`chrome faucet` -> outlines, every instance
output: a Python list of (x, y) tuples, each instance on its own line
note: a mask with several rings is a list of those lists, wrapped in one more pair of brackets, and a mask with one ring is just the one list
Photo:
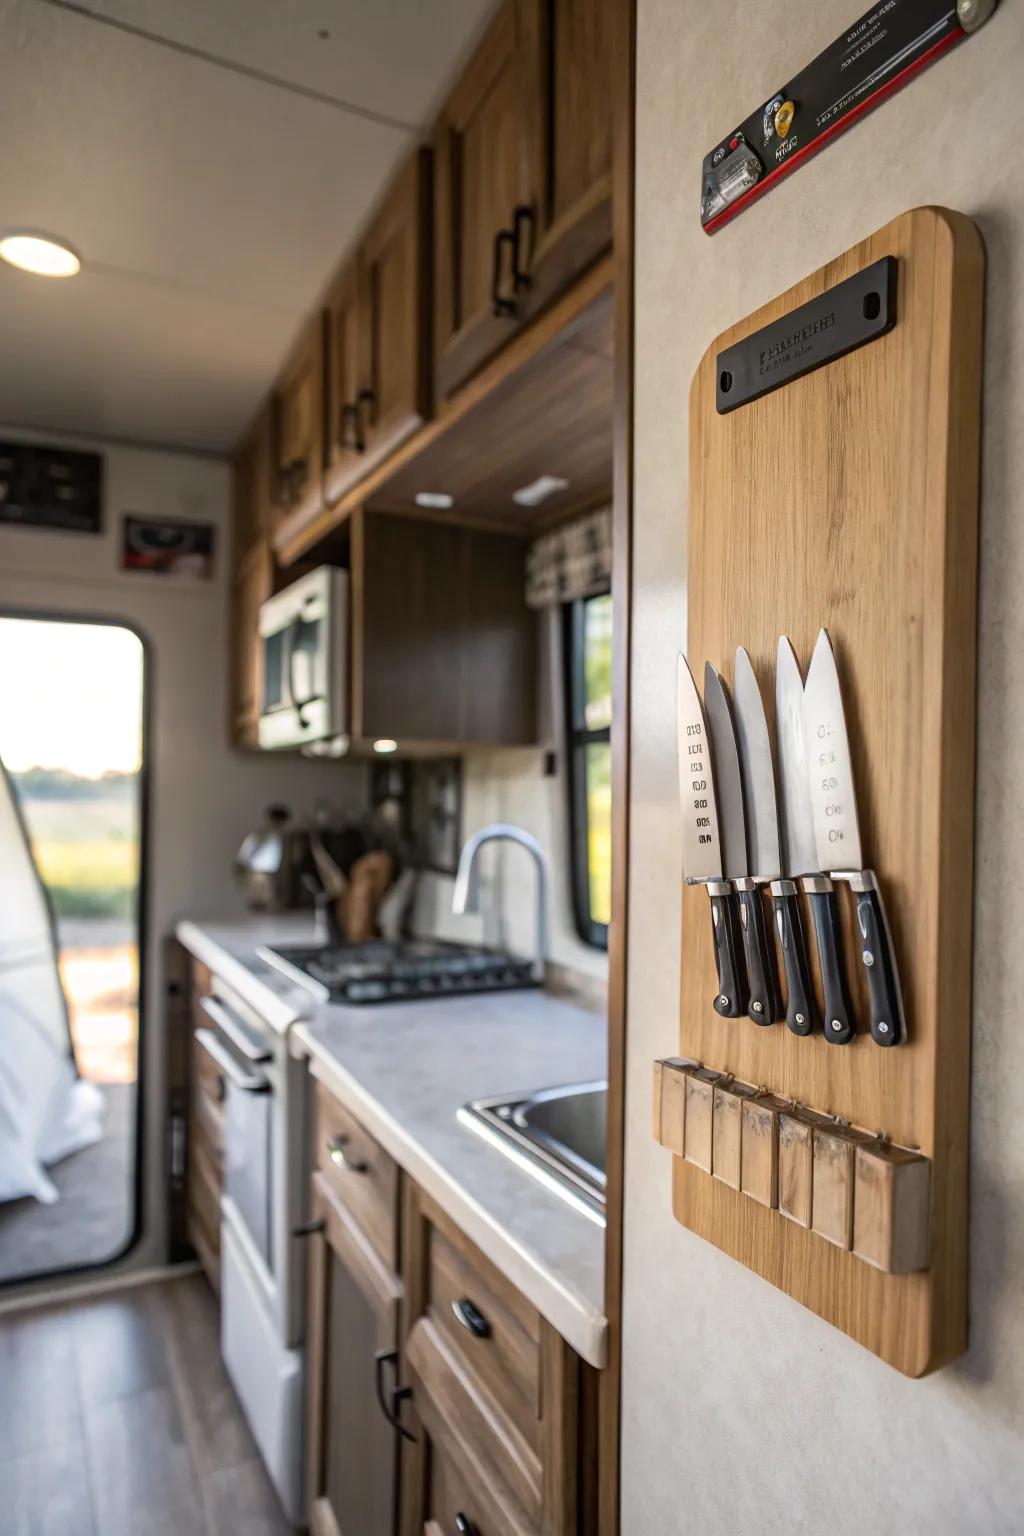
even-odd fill
[(519, 844), (532, 855), (537, 869), (536, 954), (533, 966), (534, 980), (543, 983), (548, 951), (548, 892), (550, 872), (547, 856), (535, 836), (513, 824), (496, 823), (479, 830), (469, 837), (461, 852), (453, 895), (452, 910), (455, 915), (479, 912), (479, 882), (476, 857), (484, 844), (491, 841), (506, 840)]

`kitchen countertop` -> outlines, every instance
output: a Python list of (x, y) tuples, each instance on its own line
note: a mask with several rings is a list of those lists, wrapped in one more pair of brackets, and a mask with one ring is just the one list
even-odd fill
[(312, 1071), (363, 1123), (393, 1157), (529, 1299), (579, 1355), (598, 1368), (604, 1364), (607, 1326), (603, 1308), (604, 1231), (591, 1217), (576, 1209), (459, 1121), (456, 1112), (469, 1100), (603, 1078), (607, 1068), (606, 1020), (570, 1001), (535, 990), (359, 1007), (317, 1003), (258, 958), (259, 945), (311, 942), (310, 918), (245, 919), (234, 924), (180, 923), (178, 940), (278, 1029), (289, 1029), (291, 1053), (309, 1057)]

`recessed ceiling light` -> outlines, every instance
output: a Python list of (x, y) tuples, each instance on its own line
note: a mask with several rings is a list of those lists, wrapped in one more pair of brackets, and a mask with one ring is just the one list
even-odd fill
[(570, 482), (565, 478), (548, 475), (541, 475), (536, 480), (512, 493), (512, 501), (520, 506), (533, 507), (539, 505), (551, 496), (568, 488)]
[(454, 497), (448, 493), (424, 491), (416, 494), (414, 499), (417, 505), (423, 508), (447, 510), (454, 506)]
[(11, 230), (0, 236), (0, 258), (16, 267), (37, 275), (59, 278), (71, 277), (79, 272), (82, 264), (79, 256), (66, 242), (40, 232), (27, 230)]
[(379, 754), (388, 754), (393, 753), (398, 750), (398, 742), (389, 738), (382, 738), (377, 740), (373, 744), (373, 751)]

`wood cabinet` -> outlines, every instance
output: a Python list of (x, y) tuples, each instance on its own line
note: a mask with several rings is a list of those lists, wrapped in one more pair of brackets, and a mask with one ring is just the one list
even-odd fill
[(592, 1449), (589, 1425), (581, 1431), (582, 1367), (573, 1352), (520, 1292), (397, 1165), (351, 1112), (317, 1082), (307, 1340), (307, 1395), (311, 1528), (314, 1536), (586, 1536), (593, 1530), (590, 1506), (577, 1492), (595, 1473), (580, 1458)]
[(528, 744), (536, 739), (537, 616), (525, 606), (525, 543), (522, 538), (428, 519), (359, 511), (351, 521), (352, 673), (352, 736), (366, 742), (390, 736), (404, 748), (469, 744)]
[(385, 1416), (379, 1399), (394, 1391), (398, 1360), (400, 1282), (321, 1171), (313, 1175), (312, 1216), (324, 1226), (311, 1237), (308, 1339), (308, 1458), (310, 1527), (315, 1536), (393, 1536), (396, 1515), (398, 1488), (398, 1433)]
[(273, 519), (277, 521), (290, 514), (304, 521), (322, 508), (324, 488), (326, 316), (319, 308), (305, 326), (276, 387), (274, 399), (275, 433), (274, 473), (275, 483)]
[(513, 1286), (421, 1190), (410, 1184), (406, 1189), (403, 1234), (406, 1311), (405, 1367), (421, 1435), (403, 1448), (402, 1536), (417, 1536), (433, 1527), (446, 1536), (461, 1536), (466, 1526), (481, 1536), (574, 1536), (578, 1529), (577, 1482), (579, 1362), (570, 1349)]
[(240, 747), (255, 748), (258, 740), (258, 724), (262, 690), (261, 661), (258, 628), (260, 604), (272, 593), (273, 565), (270, 543), (274, 505), (274, 409), (270, 400), (262, 408), (235, 455), (232, 465), (232, 514), (230, 571), (229, 720), (231, 739)]
[(220, 1291), (220, 1203), (223, 1181), (224, 1108), (225, 1090), (223, 1079), (211, 1057), (195, 1042), (194, 1031), (207, 1022), (199, 1007), (199, 999), (210, 992), (212, 974), (199, 962), (193, 960), (191, 968), (191, 1014), (186, 1174), (186, 1234), (214, 1290)]
[(542, 308), (612, 244), (611, 206), (613, 45), (619, 0), (519, 0), (529, 106), (526, 117), (526, 150), (531, 218), (520, 221), (520, 232), (529, 243), (518, 259), (529, 280), (521, 301), (527, 318)]
[(507, 0), (440, 114), (435, 141), (435, 318), (436, 386), (440, 398), (449, 395), (611, 244), (611, 67), (614, 0)]
[(329, 384), (327, 418), (328, 455), (326, 481), (326, 500), (334, 502), (427, 419), (430, 401), (429, 334), (430, 153), (418, 148), (395, 179), (362, 238), (357, 253), (344, 267), (328, 299)]

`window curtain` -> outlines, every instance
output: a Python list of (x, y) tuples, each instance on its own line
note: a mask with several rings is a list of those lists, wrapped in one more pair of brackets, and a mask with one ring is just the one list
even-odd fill
[(611, 507), (607, 507), (560, 526), (536, 539), (528, 550), (526, 573), (526, 602), (531, 608), (542, 609), (588, 597), (609, 589), (611, 577), (612, 533)]

